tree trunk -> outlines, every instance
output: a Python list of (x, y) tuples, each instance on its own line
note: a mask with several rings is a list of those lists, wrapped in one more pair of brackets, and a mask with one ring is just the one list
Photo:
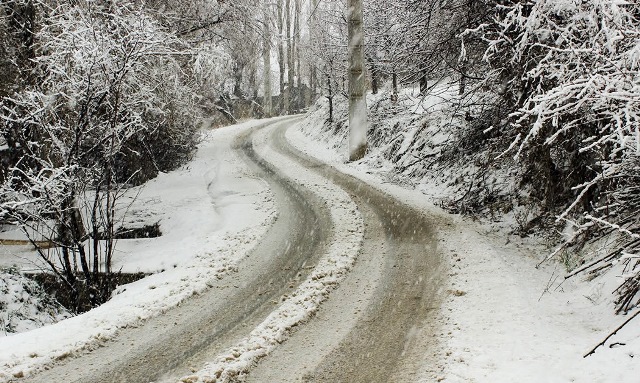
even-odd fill
[(364, 157), (367, 147), (367, 111), (365, 91), (364, 60), (363, 56), (364, 52), (363, 17), (362, 0), (348, 0), (348, 38), (349, 60), (349, 159), (352, 161), (358, 160)]
[(100, 193), (95, 192), (94, 199), (92, 209), (91, 219), (92, 227), (92, 241), (93, 259), (93, 273), (95, 278), (97, 278), (99, 273), (100, 257), (100, 248), (99, 243), (100, 237), (99, 214), (100, 202), (101, 204)]
[(460, 67), (460, 72), (459, 87), (458, 94), (460, 95), (464, 95), (466, 90), (466, 64), (463, 63)]
[(371, 80), (371, 86), (372, 94), (377, 94), (378, 92), (378, 74), (375, 63), (374, 64), (373, 58), (372, 60), (370, 56), (366, 58), (369, 65), (369, 69)]
[(278, 0), (277, 7), (278, 20), (277, 18), (279, 38), (278, 41), (278, 53), (279, 75), (279, 100), (280, 98), (279, 107), (280, 114), (284, 114), (286, 110), (284, 106), (285, 102), (285, 91), (284, 78), (285, 66), (284, 43), (284, 27), (283, 4), (283, 0)]
[(394, 104), (395, 103), (398, 101), (398, 94), (397, 77), (397, 73), (394, 71), (392, 74), (392, 91), (391, 100)]
[(285, 0), (285, 11), (286, 29), (287, 51), (287, 85), (285, 91), (285, 109), (287, 114), (292, 114), (292, 92), (294, 84), (294, 67), (293, 52), (295, 48), (293, 43), (291, 31), (291, 0)]
[(272, 100), (271, 77), (271, 46), (270, 23), (269, 10), (267, 0), (263, 4), (263, 16), (264, 20), (263, 39), (263, 61), (264, 71), (263, 75), (264, 79), (263, 107), (264, 117), (271, 117), (272, 113)]
[(294, 39), (296, 70), (297, 77), (296, 78), (296, 87), (295, 98), (296, 102), (295, 105), (295, 109), (298, 110), (304, 107), (302, 95), (301, 70), (300, 47), (300, 29), (301, 7), (301, 0), (295, 0), (295, 6), (294, 13), (295, 11), (294, 24)]
[(328, 95), (327, 97), (329, 105), (329, 113), (328, 120), (329, 122), (333, 122), (333, 91), (331, 77), (330, 73), (327, 73), (327, 77)]
[(244, 68), (238, 63), (237, 62), (234, 66), (234, 71), (233, 75), (234, 79), (233, 96), (234, 95), (239, 98), (242, 98), (242, 91), (241, 86), (243, 79), (243, 72)]
[(419, 83), (420, 87), (420, 94), (422, 95), (426, 94), (426, 93), (428, 89), (428, 81), (426, 68), (421, 70), (421, 75)]
[(258, 98), (257, 72), (257, 60), (251, 60), (249, 63), (249, 70), (248, 87), (251, 92), (251, 100), (254, 101)]
[[(313, 62), (309, 62), (309, 83), (308, 98), (307, 105), (311, 105), (315, 101), (316, 97), (317, 89), (317, 69)], [(310, 41), (314, 37), (317, 27), (317, 21), (316, 10), (318, 6), (318, 0), (311, 0), (311, 8), (310, 10), (311, 14), (309, 18), (310, 21), (309, 26), (309, 31)]]

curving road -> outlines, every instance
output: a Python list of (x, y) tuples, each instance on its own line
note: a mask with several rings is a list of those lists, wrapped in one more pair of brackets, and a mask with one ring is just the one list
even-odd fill
[[(277, 150), (307, 167), (313, 169), (348, 192), (356, 203), (365, 221), (365, 240), (356, 266), (318, 313), (318, 318), (296, 334), (249, 375), (249, 381), (256, 382), (278, 381), (333, 382), (412, 382), (429, 363), (435, 364), (435, 360), (430, 360), (429, 349), (435, 346), (436, 314), (440, 301), (444, 275), (435, 237), (436, 226), (443, 223), (441, 217), (427, 217), (393, 197), (300, 152), (291, 146), (284, 137), (287, 126), (275, 128), (270, 136), (270, 142)], [(340, 336), (326, 336), (336, 333)]]
[(302, 154), (288, 144), (283, 133), (293, 122), (289, 120), (254, 129), (238, 137), (234, 149), (242, 154), (257, 176), (268, 181), (277, 198), (278, 219), (252, 253), (238, 265), (238, 271), (219, 280), (205, 293), (136, 328), (123, 330), (117, 338), (94, 351), (62, 361), (48, 370), (23, 381), (28, 382), (143, 382), (174, 381), (200, 367), (245, 336), (275, 308), (274, 302), (298, 286), (325, 251), (332, 223), (325, 202), (302, 185), (295, 184), (255, 152), (253, 141), (257, 137), (282, 154), (323, 176), (349, 193), (357, 205), (365, 221), (365, 240), (354, 268), (323, 305), (314, 319), (303, 325), (283, 344), (251, 371), (246, 379), (256, 382), (362, 382), (411, 381), (424, 369), (437, 327), (434, 319), (440, 300), (443, 272), (434, 231), (439, 223), (435, 217), (427, 217), (380, 191)]

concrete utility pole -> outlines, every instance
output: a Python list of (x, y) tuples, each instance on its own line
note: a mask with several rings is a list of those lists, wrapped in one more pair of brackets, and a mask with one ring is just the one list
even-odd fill
[(365, 155), (367, 148), (367, 113), (364, 62), (364, 48), (363, 15), (362, 0), (348, 0), (348, 8), (347, 12), (348, 28), (349, 70), (349, 160), (353, 161), (361, 159)]

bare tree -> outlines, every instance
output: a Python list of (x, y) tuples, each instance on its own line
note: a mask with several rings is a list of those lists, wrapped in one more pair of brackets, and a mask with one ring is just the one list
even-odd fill
[[(118, 221), (118, 201), (128, 184), (140, 170), (126, 165), (135, 162), (132, 157), (140, 154), (136, 148), (148, 146), (147, 137), (154, 137), (159, 130), (194, 131), (187, 122), (195, 115), (178, 58), (188, 49), (176, 36), (164, 30), (142, 10), (130, 3), (100, 3), (78, 1), (74, 6), (63, 4), (47, 12), (46, 21), (35, 34), (36, 64), (33, 74), (41, 80), (2, 100), (0, 115), (3, 131), (18, 132), (18, 141), (23, 143), (15, 147), (20, 159), (9, 166), (7, 177), (1, 186), (4, 199), (0, 205), (0, 215), (20, 224), (43, 260), (70, 290), (76, 311), (84, 304), (95, 305), (109, 298), (113, 271), (111, 267)], [(46, 246), (36, 239), (35, 234), (45, 239)], [(82, 304), (82, 294), (89, 301)]]
[(285, 112), (288, 108), (288, 95), (285, 91), (285, 81), (284, 81), (286, 61), (285, 51), (285, 44), (284, 25), (285, 21), (283, 0), (278, 0), (277, 5), (277, 23), (279, 36), (278, 37), (278, 53), (279, 75), (280, 104), (280, 111)]
[(295, 95), (296, 109), (300, 109), (304, 107), (303, 102), (303, 98), (301, 93), (302, 89), (301, 54), (300, 56), (301, 32), (300, 26), (301, 10), (301, 0), (295, 0), (294, 13), (294, 48), (295, 50), (294, 55), (296, 79), (296, 93)]
[(284, 91), (284, 114), (291, 114), (292, 109), (291, 106), (291, 99), (292, 95), (291, 93), (294, 80), (293, 50), (294, 50), (291, 32), (291, 0), (285, 0), (284, 16), (284, 20), (286, 32), (286, 41), (287, 45), (286, 50), (287, 76), (287, 82)]

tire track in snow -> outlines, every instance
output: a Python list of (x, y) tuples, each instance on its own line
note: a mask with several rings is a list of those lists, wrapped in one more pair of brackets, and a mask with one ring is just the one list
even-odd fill
[(332, 224), (329, 239), (329, 245), (322, 258), (306, 280), (289, 296), (283, 296), (283, 303), (276, 309), (246, 337), (197, 372), (181, 379), (184, 383), (207, 382), (230, 382), (244, 379), (250, 369), (288, 338), (296, 327), (309, 320), (317, 311), (321, 303), (326, 300), (331, 290), (335, 288), (351, 269), (359, 252), (364, 232), (362, 217), (348, 194), (332, 183), (327, 183), (325, 178), (306, 168), (292, 162), (285, 156), (272, 150), (266, 143), (268, 129), (255, 135), (254, 144), (261, 157), (277, 168), (279, 172), (309, 190), (327, 203)]
[[(349, 192), (365, 219), (366, 227), (364, 245), (358, 262), (370, 261), (372, 266), (381, 267), (380, 278), (367, 278), (368, 269), (355, 267), (343, 285), (352, 291), (337, 291), (337, 302), (329, 302), (326, 323), (317, 326), (313, 332), (304, 332), (300, 339), (292, 339), (288, 350), (278, 353), (283, 361), (273, 359), (266, 362), (265, 368), (258, 368), (252, 382), (266, 381), (267, 376), (282, 382), (405, 382), (417, 379), (426, 362), (436, 362), (429, 356), (436, 348), (434, 335), (438, 327), (436, 319), (442, 296), (445, 265), (440, 260), (435, 232), (441, 218), (428, 216), (404, 204), (400, 201), (357, 179), (339, 172), (330, 166), (309, 157), (293, 148), (285, 139), (285, 129), (281, 128), (273, 136), (274, 145), (289, 157), (316, 171)], [(316, 345), (325, 342), (321, 357), (314, 352), (300, 353), (311, 344)], [(347, 334), (333, 344), (323, 341), (330, 332), (342, 332)], [(358, 317), (355, 323), (335, 320), (341, 311)], [(377, 284), (371, 292), (362, 290), (362, 284), (358, 285), (358, 279)], [(363, 313), (353, 312), (353, 299), (343, 299), (350, 296), (359, 298), (355, 302)], [(305, 366), (302, 368), (293, 368), (288, 366)]]

